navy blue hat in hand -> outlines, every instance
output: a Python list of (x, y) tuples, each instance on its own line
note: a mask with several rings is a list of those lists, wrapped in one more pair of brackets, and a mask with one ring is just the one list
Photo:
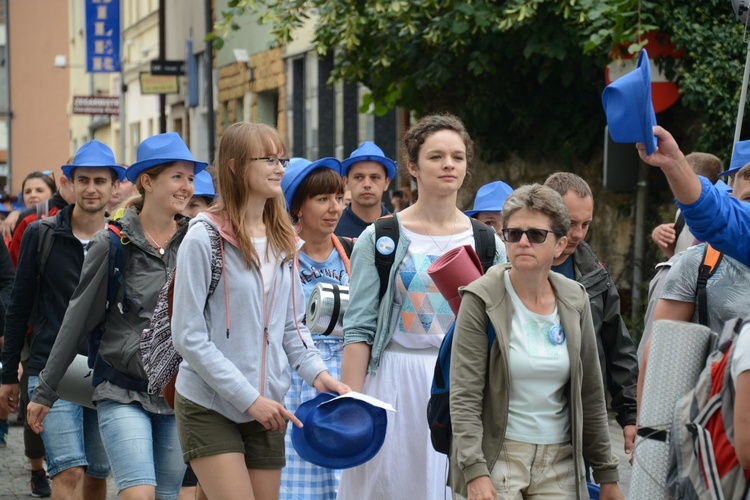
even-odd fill
[(188, 148), (177, 133), (173, 132), (159, 134), (148, 138), (141, 142), (137, 151), (137, 161), (127, 169), (126, 176), (132, 183), (136, 183), (138, 176), (143, 172), (153, 167), (167, 163), (178, 161), (186, 161), (194, 164), (194, 173), (197, 174), (206, 168), (208, 164), (206, 162), (196, 161)]
[(605, 112), (610, 134), (614, 141), (620, 143), (633, 143), (640, 142), (645, 143), (647, 155), (653, 154), (657, 148), (657, 140), (653, 133), (653, 127), (657, 124), (651, 96), (651, 73), (647, 50), (642, 49), (636, 69), (613, 82), (606, 87), (602, 95), (602, 101)]
[(315, 398), (300, 405), (295, 414), (303, 424), (303, 428), (292, 427), (292, 444), (299, 456), (305, 460), (318, 466), (333, 469), (344, 469), (361, 465), (374, 457), (383, 445), (386, 436), (387, 422), (386, 410), (356, 398), (342, 398), (327, 404), (321, 404), (339, 396), (331, 393), (320, 393)]
[(62, 172), (67, 178), (71, 179), (73, 170), (77, 168), (109, 168), (115, 171), (119, 181), (124, 180), (126, 169), (117, 163), (113, 152), (107, 145), (97, 140), (91, 140), (80, 147), (74, 157), (72, 164), (62, 165)]

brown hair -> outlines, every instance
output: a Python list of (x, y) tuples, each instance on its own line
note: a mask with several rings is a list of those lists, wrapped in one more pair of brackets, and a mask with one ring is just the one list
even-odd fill
[(406, 161), (416, 165), (418, 161), (419, 151), (422, 145), (429, 136), (443, 130), (448, 130), (457, 133), (462, 139), (466, 147), (467, 175), (469, 168), (473, 165), (474, 153), (474, 145), (464, 125), (459, 118), (451, 114), (434, 114), (424, 116), (408, 130), (404, 137), (404, 148), (406, 156)]
[(33, 171), (26, 176), (22, 183), (21, 190), (22, 196), (25, 189), (26, 182), (31, 179), (41, 179), (50, 189), (53, 196), (57, 191), (56, 184), (54, 178), (43, 172), (39, 171)]
[(302, 181), (297, 188), (293, 197), (290, 208), (290, 213), (294, 221), (298, 220), (298, 215), (302, 205), (305, 200), (324, 194), (334, 193), (338, 195), (343, 195), (345, 188), (343, 178), (336, 172), (330, 168), (320, 167), (309, 173)]
[(556, 191), (560, 196), (564, 196), (568, 191), (572, 191), (581, 198), (593, 197), (593, 195), (589, 185), (584, 179), (577, 175), (569, 172), (558, 172), (552, 174), (545, 180), (544, 185)]
[(131, 197), (121, 203), (120, 207), (125, 208), (133, 208), (138, 212), (142, 211), (146, 197), (146, 193), (141, 180), (144, 174), (154, 179), (158, 177), (165, 169), (173, 165), (176, 162), (168, 162), (150, 168), (139, 173), (135, 185), (139, 194), (131, 196)]
[(537, 184), (523, 185), (512, 192), (505, 201), (502, 211), (503, 227), (507, 227), (508, 220), (518, 211), (523, 209), (540, 213), (550, 218), (551, 227), (558, 239), (562, 236), (566, 236), (570, 229), (570, 219), (568, 210), (562, 199), (561, 195), (555, 190), (545, 185)]
[(698, 175), (705, 177), (714, 185), (719, 178), (719, 175), (723, 170), (722, 162), (719, 158), (712, 154), (700, 152), (694, 152), (685, 156), (688, 163), (694, 172)]
[[(281, 137), (276, 129), (268, 125), (260, 123), (239, 122), (232, 125), (222, 134), (215, 160), (220, 196), (216, 205), (216, 211), (226, 214), (236, 235), (248, 268), (254, 265), (259, 268), (260, 263), (257, 253), (248, 233), (246, 222), (246, 203), (251, 187), (248, 180), (248, 174), (253, 157), (260, 157), (272, 154), (285, 155), (286, 149)], [(268, 243), (266, 251), (273, 250), (276, 255), (285, 254), (284, 261), (293, 259), (296, 249), (296, 242), (294, 230), (286, 210), (286, 204), (283, 194), (266, 200), (263, 215)]]

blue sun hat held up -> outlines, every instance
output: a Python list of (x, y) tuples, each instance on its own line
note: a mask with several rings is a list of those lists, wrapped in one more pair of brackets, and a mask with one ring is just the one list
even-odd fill
[(610, 134), (614, 141), (620, 143), (633, 143), (640, 142), (645, 143), (647, 155), (653, 154), (657, 148), (657, 140), (653, 133), (653, 127), (657, 124), (651, 95), (651, 72), (647, 49), (642, 49), (638, 60), (637, 69), (608, 84), (602, 95), (602, 102), (605, 112)]
[(367, 161), (373, 161), (381, 164), (386, 170), (387, 175), (389, 179), (393, 179), (397, 173), (397, 168), (396, 164), (392, 159), (385, 157), (384, 153), (380, 147), (370, 141), (364, 141), (358, 148), (353, 151), (349, 157), (342, 162), (342, 175), (346, 176), (350, 167), (355, 163)]
[(302, 428), (292, 427), (292, 444), (299, 456), (305, 460), (318, 466), (333, 469), (344, 469), (363, 464), (375, 456), (384, 443), (387, 426), (386, 410), (359, 399), (341, 398), (323, 405), (338, 395), (329, 393), (320, 393), (313, 399), (301, 404), (295, 414), (303, 424)]
[(73, 170), (77, 168), (109, 168), (115, 171), (119, 180), (122, 181), (125, 179), (126, 168), (117, 163), (113, 152), (109, 146), (97, 140), (91, 140), (80, 147), (77, 151), (71, 164), (62, 165), (62, 171), (66, 178), (72, 179)]
[(502, 181), (496, 181), (484, 185), (478, 190), (475, 198), (473, 208), (464, 212), (468, 217), (474, 217), (481, 212), (501, 212), (504, 203), (506, 199), (513, 191), (512, 187)]
[(197, 174), (205, 169), (208, 165), (207, 163), (195, 160), (189, 149), (178, 134), (174, 132), (159, 134), (148, 138), (141, 142), (137, 151), (137, 161), (128, 168), (126, 172), (127, 179), (136, 184), (138, 176), (143, 172), (153, 167), (167, 163), (178, 161), (184, 161), (193, 163), (195, 167), (193, 173)]
[(302, 182), (310, 173), (319, 168), (330, 168), (340, 175), (342, 175), (342, 168), (341, 163), (338, 159), (331, 157), (322, 158), (314, 162), (304, 158), (296, 157), (291, 159), (289, 164), (282, 178), (281, 183), (282, 190), (287, 203), (287, 207), (291, 208), (293, 198), (298, 188)]

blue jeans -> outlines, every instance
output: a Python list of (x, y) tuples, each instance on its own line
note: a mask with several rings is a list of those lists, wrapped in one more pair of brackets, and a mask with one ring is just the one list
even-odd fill
[[(109, 475), (110, 467), (100, 436), (96, 410), (84, 407), (59, 399), (53, 406), (44, 421), (44, 429), (41, 434), (46, 450), (46, 455), (49, 475), (53, 477), (65, 470), (75, 467), (82, 467), (86, 468), (86, 474), (94, 478), (103, 479)], [(38, 376), (31, 375), (28, 381), (28, 390), (30, 399), (38, 383)]]
[(109, 458), (118, 492), (133, 486), (144, 485), (156, 486), (156, 497), (162, 500), (177, 500), (186, 466), (182, 459), (180, 443), (178, 437), (174, 415), (161, 415), (148, 412), (138, 403), (125, 404), (108, 400), (97, 402), (100, 430), (105, 449)]

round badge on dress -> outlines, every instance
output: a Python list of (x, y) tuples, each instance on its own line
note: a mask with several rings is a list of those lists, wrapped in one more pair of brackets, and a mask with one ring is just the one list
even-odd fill
[(393, 239), (387, 236), (381, 236), (376, 242), (376, 247), (377, 251), (383, 255), (389, 255), (395, 251), (395, 243)]
[(555, 345), (562, 345), (565, 341), (565, 333), (560, 325), (553, 325), (549, 330), (549, 337), (551, 342)]

